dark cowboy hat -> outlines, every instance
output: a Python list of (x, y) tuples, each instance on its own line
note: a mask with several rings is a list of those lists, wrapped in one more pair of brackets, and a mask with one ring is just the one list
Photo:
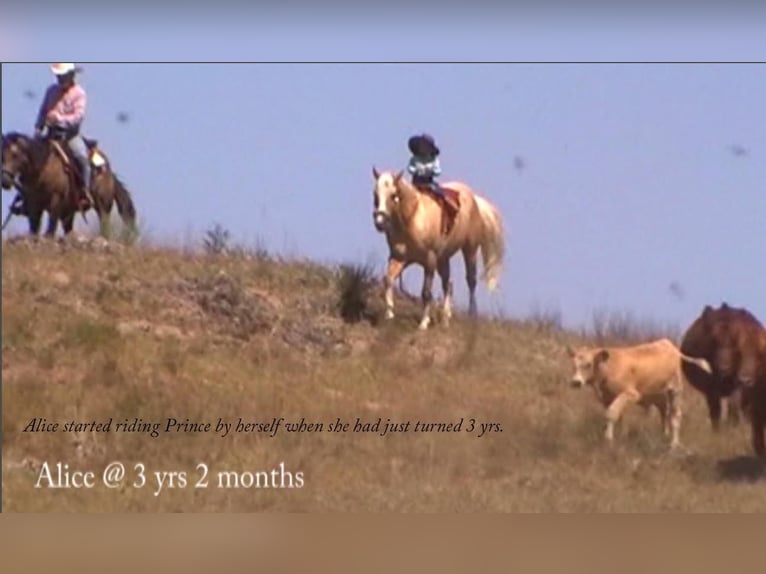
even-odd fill
[(408, 147), (411, 153), (415, 155), (429, 157), (436, 157), (440, 154), (440, 150), (436, 145), (433, 137), (427, 134), (418, 134), (420, 135), (415, 135), (409, 138), (408, 143)]

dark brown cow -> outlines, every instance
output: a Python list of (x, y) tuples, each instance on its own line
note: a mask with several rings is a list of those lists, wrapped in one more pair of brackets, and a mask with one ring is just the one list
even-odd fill
[(743, 401), (750, 411), (752, 434), (752, 443), (754, 451), (758, 456), (766, 458), (766, 332), (762, 332), (760, 338), (760, 349), (761, 361), (754, 381), (745, 381), (745, 387)]
[(766, 329), (754, 315), (745, 309), (732, 307), (724, 303), (717, 310), (708, 305), (685, 333), (680, 346), (681, 353), (706, 359), (712, 368), (712, 374), (706, 373), (694, 365), (682, 362), (681, 366), (689, 383), (705, 395), (709, 410), (711, 423), (714, 430), (719, 428), (721, 416), (721, 400), (729, 397), (729, 411), (743, 407), (751, 419), (753, 447), (757, 455), (764, 456), (764, 426), (766, 422)]

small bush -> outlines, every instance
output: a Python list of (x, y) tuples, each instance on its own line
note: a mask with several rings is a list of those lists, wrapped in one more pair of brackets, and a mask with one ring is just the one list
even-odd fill
[(370, 295), (377, 283), (372, 265), (345, 264), (340, 266), (337, 282), (338, 296), (338, 311), (345, 322), (356, 323), (365, 319), (371, 319), (373, 315), (369, 306)]
[(196, 301), (204, 312), (228, 324), (232, 334), (241, 339), (247, 339), (253, 334), (270, 330), (277, 318), (272, 307), (265, 298), (249, 295), (236, 279), (224, 273), (220, 273), (214, 277), (195, 280), (192, 287)]
[(219, 255), (228, 252), (229, 248), (229, 243), (231, 236), (230, 232), (220, 224), (217, 223), (207, 231), (203, 240), (203, 244), (205, 252), (210, 255)]
[(542, 332), (554, 332), (563, 330), (563, 322), (561, 310), (551, 309), (543, 309), (539, 307), (535, 307), (528, 316), (525, 322), (532, 325), (533, 327)]

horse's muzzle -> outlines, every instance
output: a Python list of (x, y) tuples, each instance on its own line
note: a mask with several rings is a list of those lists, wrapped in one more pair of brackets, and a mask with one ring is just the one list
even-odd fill
[(374, 223), (376, 230), (380, 232), (384, 231), (388, 225), (388, 217), (386, 213), (380, 211), (376, 211), (373, 215)]
[(2, 179), (1, 184), (3, 189), (8, 190), (12, 188), (14, 184), (14, 178), (7, 171), (3, 170), (2, 173)]

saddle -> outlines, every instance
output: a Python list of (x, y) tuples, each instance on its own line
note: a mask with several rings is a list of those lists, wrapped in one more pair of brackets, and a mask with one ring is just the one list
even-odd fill
[[(62, 144), (61, 140), (50, 138), (49, 141), (57, 153), (64, 163), (65, 169), (71, 170), (81, 185), (82, 182), (82, 175), (80, 166), (69, 147)], [(89, 152), (89, 156), (92, 167), (97, 168), (103, 167), (106, 163), (106, 159), (102, 153), (98, 150), (98, 140), (82, 137)]]
[(439, 189), (443, 193), (443, 197), (434, 192), (433, 189), (426, 184), (416, 184), (415, 186), (420, 192), (428, 194), (436, 200), (442, 208), (441, 229), (442, 234), (447, 235), (451, 231), (460, 208), (460, 197), (458, 192), (454, 189), (437, 184)]
[[(87, 197), (79, 197), (84, 181), (82, 171), (79, 163), (68, 146), (64, 144), (61, 140), (54, 138), (49, 138), (49, 141), (57, 154), (62, 160), (65, 171), (69, 176), (71, 185), (78, 197), (78, 201), (85, 210), (89, 205), (91, 200)], [(105, 156), (98, 150), (98, 140), (88, 138), (83, 136), (83, 140), (88, 150), (92, 173), (91, 180), (92, 185), (95, 174), (107, 164)]]

